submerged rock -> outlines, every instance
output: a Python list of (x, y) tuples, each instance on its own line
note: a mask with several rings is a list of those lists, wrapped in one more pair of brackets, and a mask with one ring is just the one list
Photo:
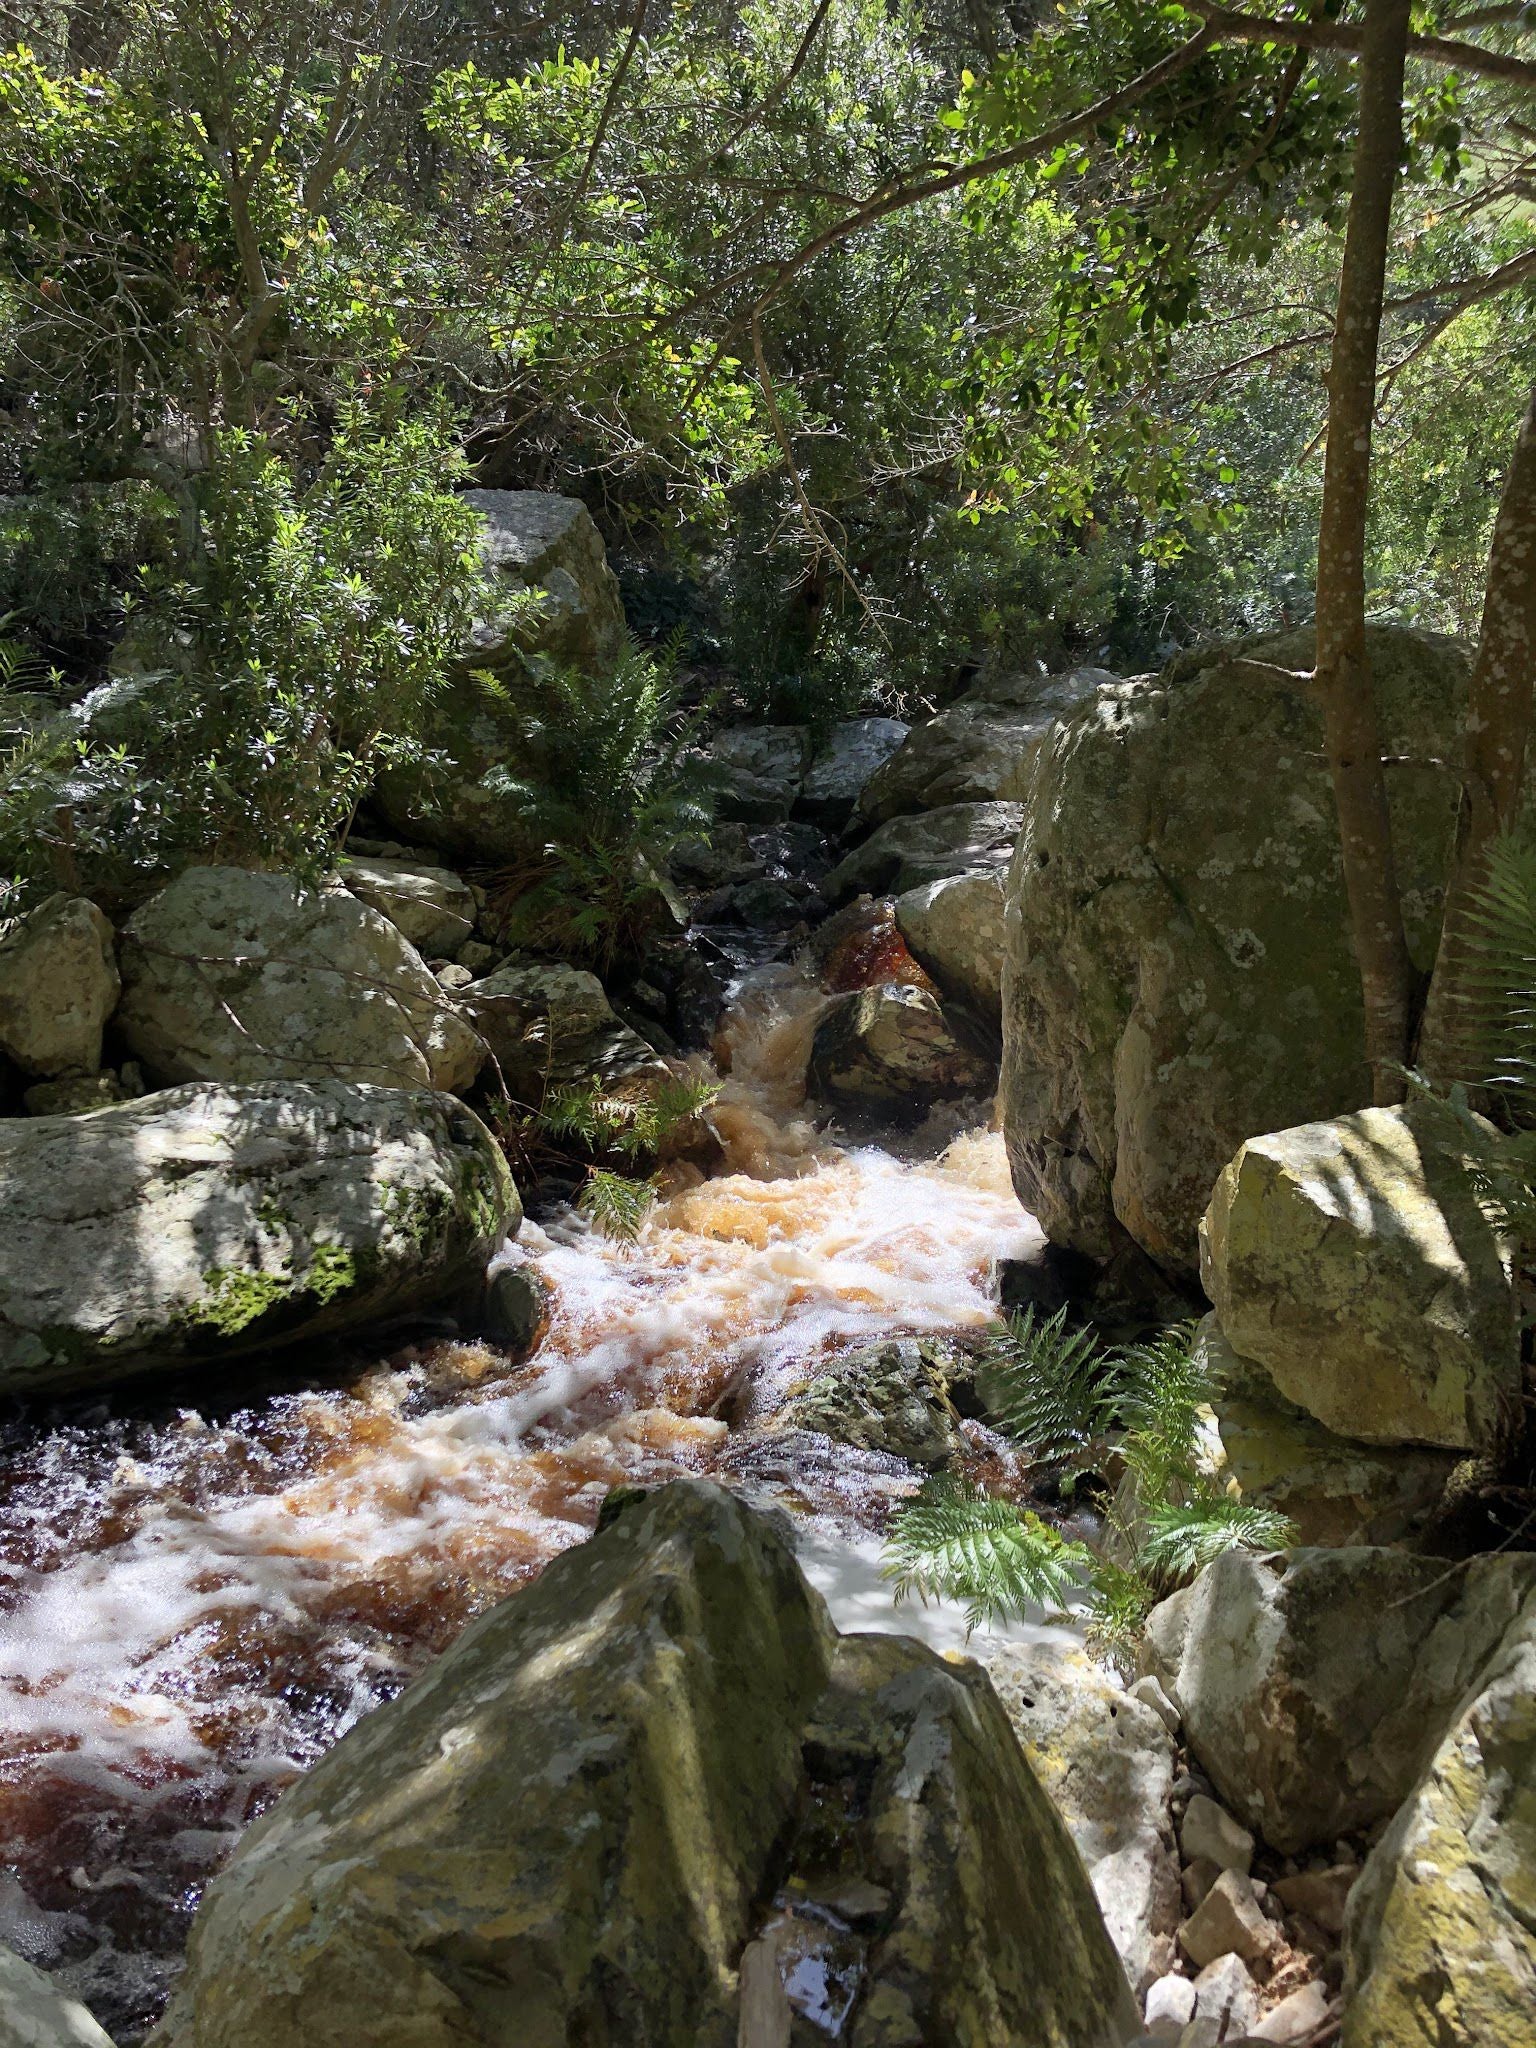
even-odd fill
[(1487, 1450), (1509, 1431), (1520, 1397), (1519, 1318), (1509, 1245), (1487, 1215), (1468, 1167), (1468, 1131), (1449, 1106), (1425, 1099), (1405, 1108), (1376, 1108), (1247, 1141), (1219, 1177), (1201, 1229), (1201, 1275), (1230, 1346), (1266, 1373), (1280, 1394), (1340, 1436), (1370, 1443)]
[(367, 1718), (254, 1825), (197, 1912), (184, 1981), (155, 2040), (163, 2048), (304, 2048), (367, 2041), (383, 2048), (564, 2048), (573, 2040), (662, 2048), (730, 2048), (770, 2023), (786, 2041), (799, 1989), (791, 1947), (769, 1937), (813, 1893), (844, 1940), (855, 2008), (845, 2037), (858, 2048), (914, 2048), (951, 2039), (984, 2048), (1120, 2048), (1137, 2029), (1134, 2008), (1071, 1844), (1024, 1762), (985, 1676), (897, 1638), (838, 1638), (779, 1525), (705, 1482), (683, 1481), (621, 1504), (594, 1540), (557, 1559), (529, 1589), (490, 1611), (396, 1701)]
[(1435, 1747), (1427, 1768), (1369, 1858), (1350, 1896), (1347, 1920), (1347, 1977), (1343, 2048), (1438, 2048), (1445, 2042), (1531, 2048), (1536, 2040), (1536, 1627), (1536, 1586)]
[(878, 1116), (901, 1123), (919, 1123), (935, 1101), (989, 1093), (995, 1082), (995, 1069), (957, 1037), (937, 999), (924, 989), (888, 983), (835, 998), (816, 1028), (809, 1069), (809, 1085), (816, 1095), (847, 1114)]
[(109, 2037), (80, 2002), (65, 1993), (44, 1973), (8, 1949), (0, 1945), (0, 2048), (114, 2048)]
[(27, 1075), (46, 1080), (94, 1075), (101, 1066), (103, 1030), (117, 1003), (120, 987), (111, 925), (98, 907), (87, 899), (58, 893), (44, 901), (0, 940), (0, 1051)]
[(501, 1154), (478, 1119), (448, 1095), (324, 1083), (187, 1086), (88, 1114), (0, 1124), (0, 1391), (17, 1394), (110, 1384), (157, 1368), (185, 1367), (340, 1332), (428, 1305), (483, 1275), (488, 1259), (519, 1219), (517, 1200)]
[(1022, 804), (1001, 802), (952, 805), (913, 816), (896, 818), (878, 828), (842, 860), (820, 884), (827, 903), (838, 906), (860, 894), (899, 894), (943, 878), (987, 868), (1005, 869), (1024, 816)]
[[(1198, 1224), (1217, 1176), (1247, 1138), (1353, 1110), (1369, 1098), (1358, 973), (1349, 938), (1336, 819), (1314, 693), (1282, 672), (1312, 667), (1310, 633), (1182, 655), (1160, 675), (1105, 686), (1044, 740), (1010, 879), (1003, 1106), (1010, 1157), (1020, 1197), (1053, 1241), (1108, 1265), (1140, 1251), (1181, 1281), (1195, 1275)], [(1459, 644), (1404, 628), (1372, 627), (1370, 645), (1412, 956), (1422, 969), (1432, 962), (1456, 806), (1467, 661)]]
[(118, 1024), (150, 1076), (162, 1082), (322, 1080), (461, 1090), (473, 1081), (485, 1057), (484, 1045), (392, 922), (340, 888), (302, 891), (287, 877), (232, 868), (189, 868), (136, 913), (125, 929), (121, 954), (124, 989)]
[(1291, 1854), (1379, 1824), (1395, 1810), (1418, 1776), (1453, 1711), (1536, 1585), (1536, 1555), (1489, 1555), (1459, 1567), (1389, 1549), (1308, 1549), (1267, 1557), (1233, 1551), (1206, 1568), (1192, 1585), (1154, 1609), (1147, 1628), (1147, 1659), (1181, 1710), (1187, 1744), (1230, 1810), (1278, 1851)]

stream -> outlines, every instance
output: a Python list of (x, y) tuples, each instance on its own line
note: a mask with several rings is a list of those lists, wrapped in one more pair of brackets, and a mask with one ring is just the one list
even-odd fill
[[(917, 1627), (944, 1647), (964, 1641), (956, 1613), (894, 1607), (877, 1565), (885, 1517), (921, 1476), (894, 1457), (771, 1426), (793, 1387), (848, 1347), (895, 1334), (966, 1333), (995, 1318), (997, 1262), (1037, 1250), (1041, 1234), (1018, 1204), (984, 1107), (887, 1148), (836, 1144), (806, 1119), (802, 1078), (821, 993), (792, 968), (768, 967), (746, 975), (723, 1028), (721, 1058), (729, 1071), (710, 1116), (723, 1167), (710, 1179), (681, 1167), (633, 1246), (600, 1237), (573, 1211), (528, 1222), (497, 1263), (533, 1267), (553, 1303), (548, 1336), (522, 1365), (485, 1344), (419, 1332), (388, 1356), (238, 1368), (238, 1393), (196, 1380), (59, 1409), (9, 1425), (0, 1482), (0, 1938), (61, 1976), (126, 2048), (154, 2024), (174, 1980), (197, 1899), (248, 1823), (362, 1715), (392, 1696), (473, 1618), (591, 1532), (607, 1488), (703, 1472), (796, 1514), (805, 1564), (843, 1626)], [(967, 1424), (979, 1461), (998, 1454), (978, 1424)]]

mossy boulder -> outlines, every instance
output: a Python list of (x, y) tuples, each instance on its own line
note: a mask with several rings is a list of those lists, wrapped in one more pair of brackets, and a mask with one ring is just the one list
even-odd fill
[(159, 1369), (213, 1366), (244, 1354), (345, 1332), (429, 1305), (482, 1278), (490, 1257), (520, 1221), (517, 1198), (499, 1150), (473, 1113), (445, 1094), (326, 1083), (185, 1086), (87, 1114), (0, 1123), (0, 1207), (8, 1222), (0, 1250), (0, 1392), (22, 1394), (107, 1385)]
[(895, 899), (896, 924), (909, 949), (946, 995), (958, 997), (995, 1031), (1000, 1023), (1002, 966), (1005, 946), (1005, 879), (1001, 868), (994, 867), (935, 880), (906, 891)]
[(909, 1337), (856, 1349), (801, 1387), (776, 1419), (781, 1426), (817, 1432), (858, 1448), (885, 1452), (919, 1466), (935, 1468), (948, 1464), (962, 1448), (957, 1415), (949, 1395), (955, 1360), (941, 1343)]
[(1201, 1274), (1226, 1339), (1239, 1356), (1254, 1363), (1282, 1395), (1339, 1436), (1366, 1443), (1487, 1451), (1508, 1434), (1520, 1400), (1519, 1314), (1510, 1243), (1490, 1215), (1468, 1158), (1475, 1132), (1447, 1105), (1423, 1099), (1405, 1108), (1374, 1108), (1248, 1140), (1220, 1175), (1201, 1227)]
[(1347, 1982), (1342, 2048), (1443, 2048), (1447, 2043), (1536, 2048), (1536, 1594), (1534, 1589), (1439, 1740), (1427, 1768), (1373, 1851), (1350, 1897), (1346, 1930)]
[(991, 1094), (996, 1067), (969, 1041), (958, 1019), (948, 1014), (929, 990), (889, 982), (836, 997), (816, 1027), (808, 1070), (811, 1092), (846, 1116), (903, 1124), (918, 1124), (936, 1101)]
[[(1215, 1179), (1246, 1138), (1355, 1110), (1370, 1099), (1358, 974), (1350, 943), (1336, 818), (1315, 695), (1300, 674), (1313, 666), (1313, 638), (1307, 632), (1183, 655), (1160, 674), (1105, 686), (1043, 740), (1010, 875), (1002, 1104), (1015, 1186), (1052, 1241), (1133, 1275), (1146, 1257), (1179, 1282), (1195, 1277), (1198, 1225)], [(1369, 632), (1410, 947), (1421, 970), (1432, 962), (1457, 801), (1468, 657), (1458, 642), (1385, 625)]]
[(135, 913), (124, 930), (121, 957), (124, 990), (118, 1021), (128, 1045), (152, 1079), (167, 1083), (194, 1081), (340, 1080), (391, 1086), (465, 1089), (485, 1059), (485, 1046), (393, 922), (340, 887), (303, 890), (285, 876), (224, 867), (189, 868)]
[(563, 963), (512, 959), (465, 991), (462, 1008), (494, 1057), (501, 1078), (513, 1099), (538, 1107), (550, 1092), (599, 1082), (610, 1095), (633, 1096), (652, 1092), (668, 1079), (670, 1070), (657, 1052), (614, 1012), (599, 979), (589, 972)]

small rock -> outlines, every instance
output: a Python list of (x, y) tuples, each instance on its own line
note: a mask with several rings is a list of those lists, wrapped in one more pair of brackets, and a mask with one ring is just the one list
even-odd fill
[(495, 948), (479, 940), (469, 940), (459, 948), (457, 957), (460, 965), (466, 968), (474, 978), (479, 978), (494, 968), (501, 956)]
[(1195, 2019), (1180, 2038), (1180, 2048), (1218, 2048), (1218, 2044), (1239, 2042), (1247, 2033), (1258, 2015), (1258, 1994), (1247, 1969), (1239, 1957), (1229, 1953), (1206, 1966), (1195, 1980), (1196, 2004)]
[(1137, 1699), (1157, 1713), (1170, 1733), (1176, 1737), (1179, 1732), (1181, 1720), (1179, 1711), (1158, 1679), (1150, 1674), (1139, 1679), (1128, 1689), (1130, 1697)]
[(1181, 1875), (1181, 1888), (1186, 1905), (1190, 1913), (1194, 1912), (1207, 1896), (1216, 1880), (1221, 1874), (1221, 1867), (1210, 1859), (1202, 1857), (1186, 1866)]
[(1285, 1998), (1250, 2028), (1251, 2038), (1257, 2041), (1284, 2044), (1297, 2044), (1305, 2041), (1323, 2025), (1329, 2015), (1329, 1997), (1326, 1987), (1320, 1982), (1313, 1980)]
[(1251, 1962), (1268, 1956), (1277, 1945), (1277, 1934), (1254, 1897), (1246, 1876), (1236, 1870), (1226, 1870), (1217, 1878), (1202, 1903), (1180, 1930), (1180, 1943), (1199, 1969), (1225, 1956), (1234, 1955)]
[(461, 964), (450, 962), (445, 962), (433, 968), (434, 975), (440, 987), (449, 992), (460, 990), (472, 985), (474, 977), (470, 970)]
[(1170, 1974), (1154, 1983), (1148, 1993), (1145, 2004), (1145, 2020), (1148, 2034), (1157, 2039), (1177, 2039), (1195, 2015), (1196, 1991), (1193, 1981), (1185, 1977)]
[(0, 1947), (0, 2048), (113, 2048), (109, 2038), (86, 2008), (46, 1974), (6, 1947)]
[(531, 1265), (501, 1268), (488, 1282), (484, 1310), (485, 1336), (519, 1358), (531, 1353), (542, 1340), (549, 1327), (552, 1305), (551, 1290)]
[(1245, 1874), (1250, 1871), (1254, 1849), (1254, 1836), (1215, 1801), (1201, 1793), (1190, 1798), (1180, 1829), (1181, 1846), (1186, 1860), (1192, 1862), (1204, 1859), (1213, 1862), (1222, 1870), (1234, 1870)]

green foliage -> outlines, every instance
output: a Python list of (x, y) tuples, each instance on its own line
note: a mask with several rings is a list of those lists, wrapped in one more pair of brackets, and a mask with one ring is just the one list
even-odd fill
[(579, 1207), (601, 1234), (625, 1242), (634, 1242), (639, 1236), (655, 1199), (655, 1183), (604, 1170), (592, 1170), (579, 1198)]
[(531, 663), (525, 677), (504, 681), (486, 674), (481, 684), (499, 697), (520, 740), (519, 759), (495, 771), (496, 787), (522, 808), (530, 850), (522, 863), (498, 876), (491, 897), (508, 943), (609, 967), (617, 956), (632, 950), (669, 907), (668, 859), (681, 839), (708, 837), (716, 778), (697, 750), (703, 714), (684, 711), (672, 656), (652, 657), (631, 643), (613, 670), (600, 677), (541, 661)]
[(552, 1092), (532, 1120), (532, 1129), (555, 1145), (622, 1162), (623, 1171), (602, 1165), (589, 1165), (577, 1205), (603, 1235), (630, 1242), (639, 1236), (655, 1199), (656, 1179), (635, 1169), (660, 1155), (666, 1144), (707, 1111), (720, 1086), (712, 1077), (697, 1073), (673, 1074), (636, 1096), (613, 1096), (598, 1079)]
[(1059, 1470), (1068, 1480), (1100, 1458), (1116, 1416), (1113, 1379), (1094, 1332), (1085, 1328), (1069, 1329), (1065, 1307), (1043, 1320), (1032, 1305), (1003, 1325), (986, 1346), (980, 1369), (989, 1410), (998, 1428), (1028, 1449), (1040, 1466)]
[(1464, 1081), (1496, 1091), (1520, 1123), (1536, 1123), (1536, 847), (1515, 835), (1501, 835), (1491, 846), (1486, 873), (1478, 887), (1470, 918), (1469, 944), (1457, 994), (1464, 1025)]
[(924, 1600), (937, 1597), (964, 1601), (969, 1628), (995, 1623), (1039, 1606), (1058, 1610), (1085, 1581), (1092, 1563), (1086, 1545), (1069, 1542), (1037, 1516), (962, 1481), (943, 1474), (929, 1478), (915, 1497), (902, 1505), (892, 1523), (884, 1572), (895, 1584), (898, 1600), (915, 1592)]
[(1285, 1516), (1278, 1511), (1225, 1495), (1181, 1502), (1163, 1501), (1150, 1508), (1146, 1516), (1146, 1533), (1137, 1558), (1141, 1573), (1151, 1584), (1183, 1582), (1230, 1549), (1279, 1550), (1294, 1541), (1294, 1529)]

